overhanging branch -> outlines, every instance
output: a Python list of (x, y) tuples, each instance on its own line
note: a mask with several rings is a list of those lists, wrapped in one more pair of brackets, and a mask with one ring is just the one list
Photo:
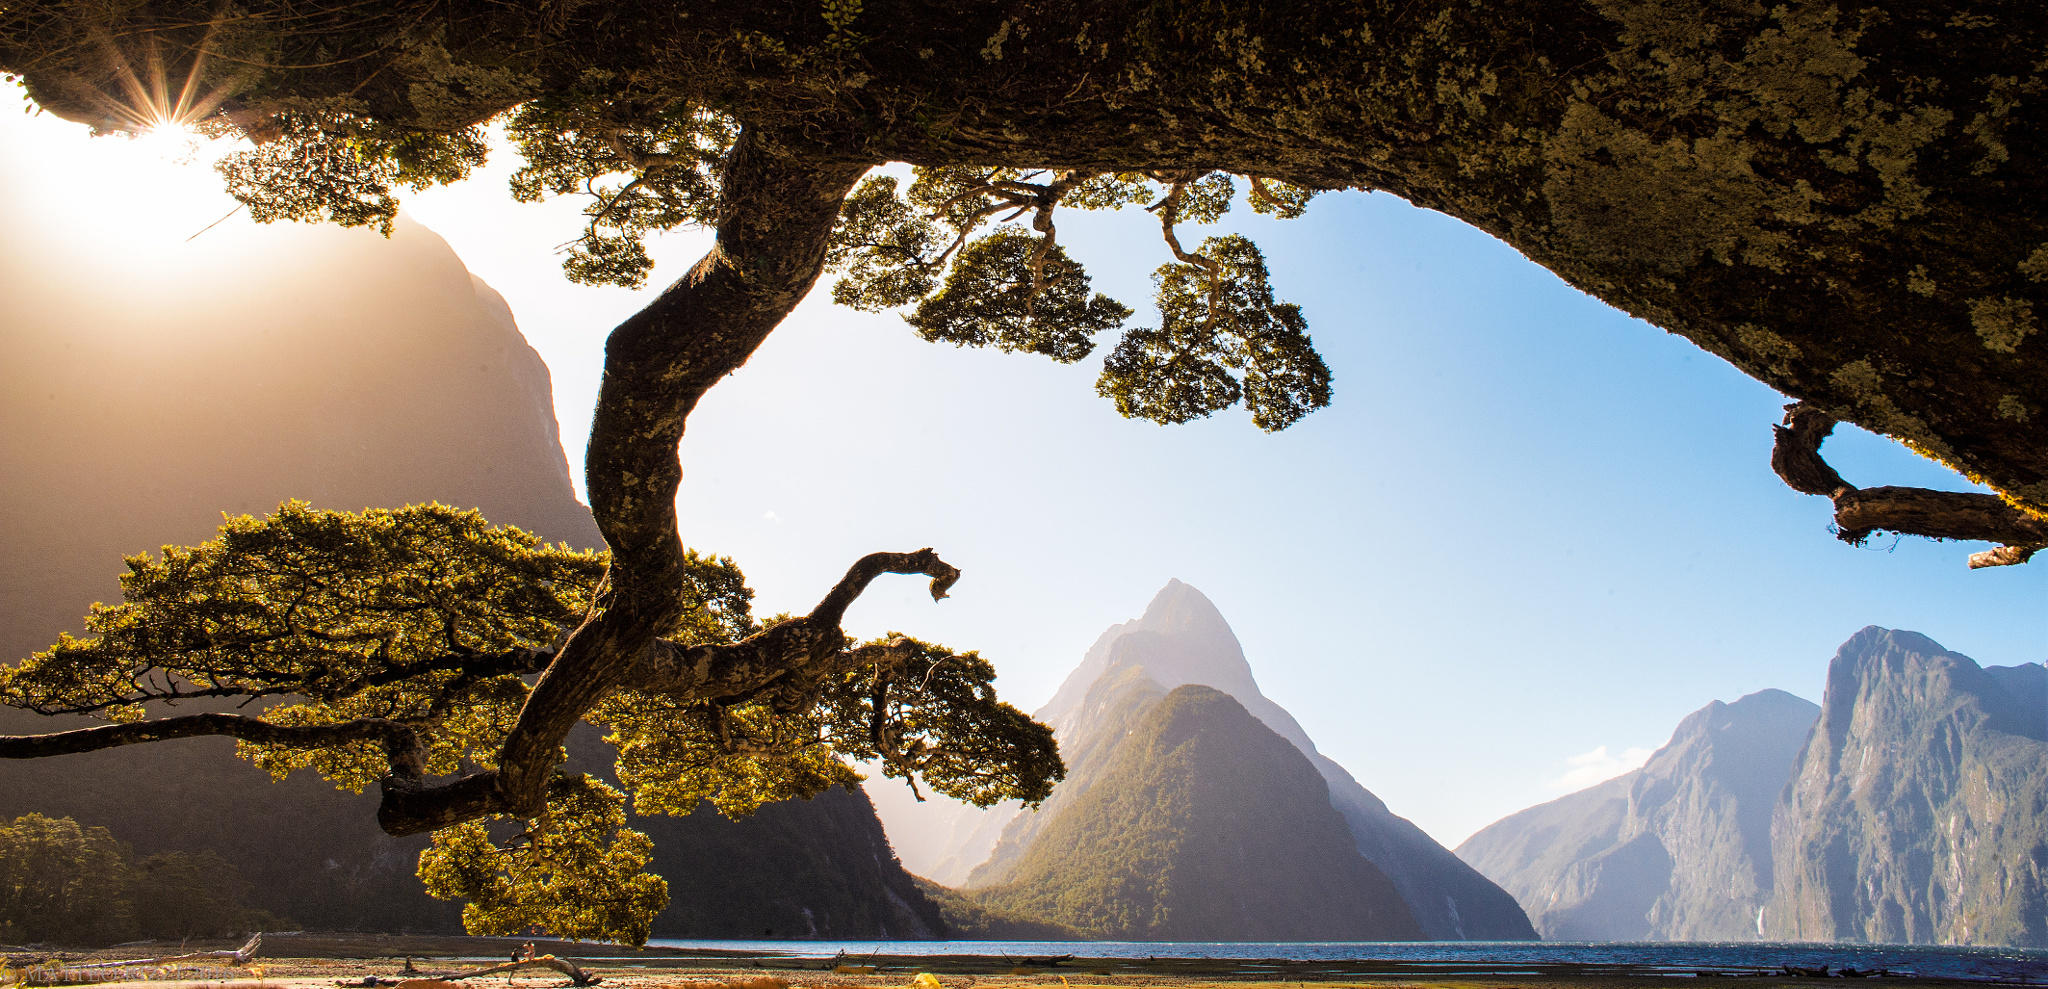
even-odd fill
[(1828, 497), (1834, 504), (1838, 538), (1858, 546), (1879, 530), (1938, 539), (1986, 540), (2004, 545), (1971, 555), (1968, 563), (1973, 568), (2022, 564), (2048, 545), (2048, 522), (2015, 508), (1996, 495), (1895, 486), (1860, 489), (1844, 480), (1820, 455), (1819, 450), (1838, 420), (1801, 402), (1787, 405), (1784, 425), (1774, 427), (1775, 441), (1771, 458), (1773, 470), (1795, 491)]
[(309, 749), (326, 748), (367, 741), (381, 743), (396, 775), (417, 778), (424, 770), (424, 746), (413, 727), (387, 719), (363, 719), (326, 725), (282, 725), (234, 714), (206, 713), (124, 724), (111, 724), (36, 735), (0, 736), (0, 758), (22, 759), (81, 753), (137, 744), (196, 737), (223, 736), (254, 744)]

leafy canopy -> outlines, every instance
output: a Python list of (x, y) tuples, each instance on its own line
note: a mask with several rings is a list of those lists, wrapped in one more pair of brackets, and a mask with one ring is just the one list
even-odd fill
[[(1243, 236), (1211, 237), (1189, 252), (1177, 237), (1180, 223), (1215, 224), (1233, 208), (1239, 184), (1224, 171), (1122, 172), (949, 166), (916, 168), (906, 189), (897, 175), (871, 175), (844, 201), (826, 262), (839, 276), (831, 295), (838, 304), (870, 312), (899, 310), (924, 340), (1041, 354), (1066, 364), (1087, 358), (1105, 332), (1121, 332), (1096, 386), (1126, 416), (1177, 424), (1242, 403), (1262, 430), (1280, 430), (1330, 402), (1330, 372), (1313, 346), (1298, 308), (1274, 299), (1264, 256)], [(511, 180), (511, 195), (524, 203), (567, 194), (585, 196), (584, 228), (563, 247), (565, 275), (577, 283), (641, 287), (652, 270), (646, 237), (683, 226), (713, 226), (719, 221), (720, 165), (741, 131), (732, 117), (686, 102), (652, 104), (620, 94), (610, 73), (591, 69), (582, 84), (521, 105), (503, 118), (505, 132), (524, 161)], [(440, 133), (393, 128), (356, 115), (340, 100), (325, 109), (284, 115), (259, 148), (229, 156), (219, 167), (258, 220), (320, 220), (388, 229), (396, 210), (395, 188), (456, 180), (483, 162), (486, 147), (479, 127)], [(1158, 326), (1127, 327), (1132, 308), (1095, 292), (1082, 265), (1059, 244), (1055, 219), (1060, 208), (1111, 211), (1137, 206), (1156, 214), (1171, 261), (1156, 274)], [(1255, 212), (1286, 218), (1299, 217), (1316, 192), (1262, 177), (1248, 177), (1246, 201)]]
[[(213, 541), (128, 558), (121, 603), (93, 607), (84, 639), (71, 637), (0, 673), (0, 703), (48, 714), (82, 714), (143, 730), (176, 724), (180, 702), (261, 702), (260, 723), (296, 731), (287, 737), (242, 733), (238, 753), (278, 777), (308, 770), (353, 791), (387, 779), (404, 759), (437, 776), (489, 769), (556, 644), (598, 604), (606, 556), (549, 545), (515, 528), (490, 526), (479, 514), (435, 505), (348, 513), (288, 502), (267, 518), (229, 518)], [(664, 881), (645, 872), (652, 846), (625, 821), (628, 796), (637, 812), (687, 815), (705, 800), (732, 816), (860, 780), (846, 759), (877, 760), (891, 777), (919, 777), (940, 792), (983, 805), (1007, 798), (1041, 801), (1063, 771), (1048, 729), (995, 698), (993, 667), (978, 656), (891, 635), (822, 669), (789, 671), (752, 689), (702, 690), (647, 676), (607, 696), (584, 716), (618, 752), (611, 780), (559, 772), (537, 816), (469, 821), (437, 831), (419, 872), (434, 896), (467, 900), (464, 923), (477, 934), (540, 929), (564, 936), (642, 942), (667, 897)], [(774, 630), (751, 615), (751, 591), (729, 559), (685, 555), (682, 616), (662, 637), (673, 648), (741, 643)], [(365, 724), (397, 726), (415, 746), (394, 748), (389, 735), (349, 730)]]

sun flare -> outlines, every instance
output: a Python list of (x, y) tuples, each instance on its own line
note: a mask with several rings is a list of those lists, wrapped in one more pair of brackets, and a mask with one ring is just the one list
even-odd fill
[(152, 158), (162, 161), (184, 164), (209, 156), (202, 154), (212, 142), (190, 127), (176, 120), (164, 118), (128, 135), (135, 149)]

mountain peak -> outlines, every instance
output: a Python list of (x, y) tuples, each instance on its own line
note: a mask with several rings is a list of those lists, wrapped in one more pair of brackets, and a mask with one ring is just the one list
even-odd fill
[(1215, 605), (1195, 587), (1172, 578), (1155, 595), (1140, 618), (1111, 626), (1097, 641), (1051, 699), (1033, 715), (1060, 730), (1082, 702), (1091, 684), (1109, 672), (1140, 666), (1165, 690), (1187, 683), (1206, 684), (1244, 700), (1259, 693), (1237, 637)]
[(1169, 580), (1154, 597), (1137, 623), (1142, 627), (1159, 632), (1185, 632), (1200, 635), (1231, 635), (1229, 625), (1213, 602), (1193, 586), (1174, 578)]

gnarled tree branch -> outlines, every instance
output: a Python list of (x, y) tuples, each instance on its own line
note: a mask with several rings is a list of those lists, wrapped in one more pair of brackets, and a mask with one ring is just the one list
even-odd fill
[(709, 388), (741, 365), (803, 297), (819, 275), (840, 203), (871, 164), (795, 152), (770, 136), (752, 128), (742, 133), (723, 168), (723, 205), (717, 243), (689, 274), (612, 332), (585, 470), (593, 509), (613, 555), (605, 587), (591, 618), (571, 634), (531, 692), (491, 771), (436, 786), (386, 786), (379, 821), (389, 833), (417, 833), (490, 813), (532, 813), (542, 805), (563, 738), (582, 715), (619, 688), (685, 689), (701, 699), (755, 691), (794, 670), (823, 661), (843, 647), (838, 617), (870, 580), (884, 572), (927, 572), (939, 596), (958, 574), (927, 551), (917, 554), (876, 554), (857, 564), (811, 616), (777, 625), (738, 643), (675, 650), (656, 637), (679, 613), (684, 560), (674, 504), (681, 477), (678, 449), (687, 416)]
[(102, 725), (37, 735), (0, 736), (0, 758), (23, 759), (89, 752), (134, 744), (198, 737), (221, 736), (261, 745), (300, 748), (324, 748), (375, 740), (384, 747), (394, 775), (416, 779), (424, 772), (425, 749), (416, 731), (406, 724), (386, 719), (362, 719), (325, 725), (281, 725), (246, 716), (223, 713), (207, 713), (130, 723)]
[(1773, 469), (1793, 490), (1828, 497), (1834, 504), (1838, 538), (1858, 546), (1879, 529), (1937, 539), (1983, 540), (2005, 544), (1970, 556), (1970, 568), (2023, 564), (2036, 552), (2048, 546), (2048, 521), (2019, 510), (1995, 495), (1897, 486), (1858, 488), (1843, 479), (1820, 455), (1819, 449), (1838, 421), (1831, 415), (1799, 402), (1786, 406), (1784, 425), (1774, 427), (1775, 441), (1771, 459)]

